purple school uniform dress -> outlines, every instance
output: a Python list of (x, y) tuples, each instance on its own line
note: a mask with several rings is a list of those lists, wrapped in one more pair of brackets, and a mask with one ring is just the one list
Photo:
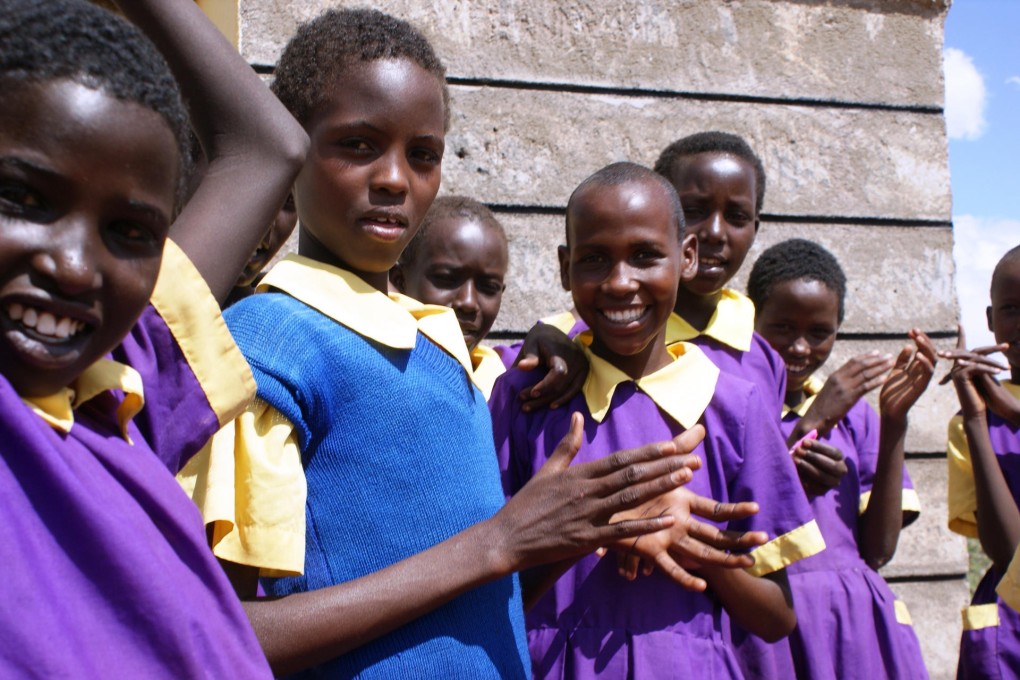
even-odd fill
[[(22, 400), (0, 375), (0, 534), (5, 572), (4, 606), (0, 619), (0, 677), (181, 678), (270, 678), (268, 665), (235, 594), (207, 546), (200, 514), (171, 474), (253, 394), (253, 380), (218, 316), (218, 307), (189, 263), (183, 272), (160, 277), (151, 305), (112, 357), (138, 371), (103, 360), (76, 381), (79, 402), (64, 425), (50, 423), (38, 408)], [(129, 377), (118, 384), (142, 385), (143, 390), (83, 392), (87, 381), (117, 373)], [(181, 333), (191, 320), (204, 323), (196, 328), (223, 332), (221, 337), (185, 338)], [(162, 305), (168, 284), (186, 305)], [(169, 243), (163, 268), (184, 256)], [(195, 315), (195, 308), (210, 311), (207, 320)], [(140, 402), (145, 399), (141, 412), (128, 421)]]
[[(897, 600), (882, 577), (865, 563), (858, 550), (858, 518), (867, 504), (877, 467), (879, 444), (879, 418), (873, 408), (861, 399), (822, 441), (842, 450), (849, 470), (836, 488), (811, 499), (811, 506), (826, 543), (825, 551), (790, 566), (787, 571), (799, 624), (787, 639), (771, 645), (756, 637), (735, 633), (739, 658), (749, 677), (782, 679), (835, 680), (915, 679), (928, 677), (905, 604)], [(903, 511), (908, 513), (907, 522), (915, 520), (920, 507), (912, 483), (904, 470)], [(807, 402), (785, 414), (781, 426), (784, 437), (788, 437), (811, 402)]]
[[(1011, 679), (1020, 678), (1020, 614), (1006, 603), (995, 591), (1004, 574), (993, 565), (979, 582), (970, 605), (963, 612), (963, 628), (957, 677), (961, 680), (992, 678)], [(963, 433), (961, 416), (957, 415), (949, 423), (949, 493), (950, 529), (970, 537), (977, 537), (976, 496), (967, 440)], [(1020, 430), (990, 411), (987, 415), (989, 436), (1001, 470), (1016, 503), (1020, 506)], [(1020, 398), (1020, 386), (1004, 381), (1003, 385), (1016, 398)]]
[[(497, 450), (507, 494), (512, 495), (535, 474), (568, 430), (570, 414), (576, 410), (585, 416), (584, 440), (574, 463), (599, 459), (618, 450), (669, 439), (700, 421), (705, 425), (708, 435), (696, 451), (704, 463), (686, 488), (722, 502), (752, 500), (761, 504), (759, 514), (731, 525), (732, 530), (766, 530), (771, 541), (755, 551), (757, 572), (763, 575), (820, 550), (823, 545), (775, 419), (769, 416), (755, 385), (718, 371), (695, 346), (680, 343), (671, 349), (678, 361), (636, 383), (589, 352), (592, 367), (584, 391), (560, 409), (523, 413), (516, 395), (540, 376), (512, 369), (497, 382), (490, 401)], [(525, 617), (535, 678), (743, 678), (730, 644), (728, 616), (712, 595), (685, 590), (658, 571), (630, 582), (617, 575), (615, 558), (588, 555), (568, 570)]]

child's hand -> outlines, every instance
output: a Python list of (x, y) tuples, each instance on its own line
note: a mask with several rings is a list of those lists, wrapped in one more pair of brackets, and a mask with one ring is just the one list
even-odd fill
[(810, 496), (824, 495), (831, 489), (836, 487), (848, 470), (842, 451), (835, 447), (817, 440), (809, 440), (804, 442), (791, 452), (804, 490)]
[(641, 506), (615, 516), (614, 520), (636, 517), (671, 516), (676, 520), (672, 527), (655, 533), (613, 543), (609, 546), (618, 552), (618, 564), (621, 575), (630, 580), (636, 579), (639, 563), (644, 563), (643, 573), (648, 575), (656, 565), (681, 586), (694, 591), (703, 591), (707, 584), (703, 579), (691, 574), (688, 570), (709, 566), (729, 568), (746, 568), (755, 564), (752, 556), (744, 554), (729, 554), (730, 550), (746, 550), (767, 542), (768, 538), (764, 532), (737, 532), (724, 530), (693, 519), (695, 515), (721, 523), (742, 519), (758, 512), (758, 505), (752, 502), (734, 503), (721, 503), (698, 495), (684, 488), (677, 488)]
[(1006, 350), (1007, 345), (998, 345), (967, 350), (964, 329), (959, 325), (957, 345), (954, 350), (938, 352), (938, 356), (954, 361), (953, 368), (941, 382), (943, 384), (948, 380), (952, 380), (959, 399), (964, 418), (971, 418), (983, 415), (986, 409), (985, 394), (981, 388), (986, 387), (986, 379), (994, 380), (994, 376), (1007, 367), (988, 358), (989, 354)]
[(567, 402), (582, 389), (589, 367), (588, 362), (583, 352), (566, 334), (549, 324), (536, 324), (527, 334), (515, 365), (518, 369), (527, 370), (543, 367), (547, 369), (547, 373), (539, 382), (523, 391), (520, 396), (525, 411), (546, 407), (555, 408)]
[(884, 383), (886, 373), (895, 365), (892, 356), (874, 351), (851, 359), (829, 376), (803, 419), (806, 428), (808, 423), (822, 435), (827, 434), (845, 417), (850, 408), (866, 394)]
[(689, 454), (704, 438), (705, 430), (699, 424), (670, 441), (618, 452), (598, 460), (570, 466), (582, 442), (583, 417), (575, 412), (571, 418), (571, 429), (536, 475), (511, 498), (492, 520), (495, 531), (493, 542), (502, 574), (583, 555), (605, 545), (671, 527), (675, 521), (672, 516), (646, 516), (640, 519), (618, 518), (614, 516), (657, 498), (690, 480), (693, 470), (700, 467), (700, 459)]
[(927, 387), (933, 374), (938, 354), (928, 336), (918, 329), (912, 329), (909, 334), (916, 347), (904, 346), (896, 360), (895, 365), (885, 382), (880, 393), (879, 402), (881, 415), (901, 421), (905, 420), (908, 412)]

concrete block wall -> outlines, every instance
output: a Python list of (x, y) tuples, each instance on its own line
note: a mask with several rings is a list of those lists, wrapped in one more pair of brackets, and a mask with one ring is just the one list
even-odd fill
[[(430, 37), (449, 69), (453, 116), (444, 165), (443, 193), (466, 193), (496, 207), (511, 240), (511, 275), (494, 338), (518, 338), (537, 318), (569, 307), (569, 297), (559, 289), (555, 248), (562, 240), (564, 204), (575, 184), (600, 166), (623, 159), (652, 165), (661, 148), (683, 135), (710, 128), (744, 135), (762, 157), (769, 178), (761, 232), (736, 287), (742, 289), (749, 264), (766, 246), (794, 235), (818, 240), (837, 255), (850, 278), (848, 313), (829, 370), (856, 354), (876, 348), (896, 352), (913, 325), (931, 332), (944, 347), (952, 344), (958, 312), (953, 283), (951, 205), (941, 63), (943, 24), (950, 0), (405, 0), (379, 0), (372, 5), (413, 22)], [(908, 443), (908, 468), (925, 506), (920, 520), (902, 534), (899, 551), (884, 573), (909, 606), (933, 678), (953, 678), (960, 630), (959, 609), (967, 602), (965, 542), (946, 531), (944, 433), (956, 403), (950, 387), (932, 386), (914, 411)], [(236, 8), (236, 39), (244, 57), (267, 73), (298, 24), (337, 2), (322, 0), (225, 0)]]

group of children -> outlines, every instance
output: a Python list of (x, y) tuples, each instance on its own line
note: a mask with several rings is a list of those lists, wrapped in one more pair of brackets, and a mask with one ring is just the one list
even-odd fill
[[(989, 322), (999, 346), (939, 352), (918, 328), (898, 356), (865, 353), (819, 381), (844, 315), (846, 277), (831, 254), (808, 240), (785, 241), (765, 251), (752, 268), (747, 297), (727, 287), (755, 241), (765, 189), (765, 167), (744, 140), (718, 131), (687, 136), (666, 148), (652, 169), (620, 162), (592, 173), (569, 197), (559, 266), (574, 308), (537, 324), (519, 348), (481, 345), (499, 312), (509, 260), (506, 235), (494, 215), (475, 199), (437, 196), (450, 110), (444, 67), (425, 38), (408, 23), (373, 10), (330, 10), (300, 28), (281, 56), (270, 93), (190, 0), (137, 0), (122, 7), (131, 23), (82, 0), (0, 0), (0, 401), (0, 490), (11, 587), (0, 625), (0, 667), (23, 676), (477, 678), (575, 677), (926, 678), (909, 614), (877, 573), (920, 508), (903, 464), (908, 412), (929, 384), (938, 357), (949, 359), (962, 410), (950, 429), (950, 528), (979, 538), (994, 562), (965, 618), (960, 677), (1013, 677), (1020, 665), (1019, 587), (1020, 472), (1012, 462), (1020, 419), (1020, 247), (1004, 257), (993, 277)], [(257, 279), (258, 270), (297, 223), (299, 248)], [(1013, 380), (997, 382), (997, 350), (1009, 359)], [(878, 413), (862, 398), (878, 388)]]

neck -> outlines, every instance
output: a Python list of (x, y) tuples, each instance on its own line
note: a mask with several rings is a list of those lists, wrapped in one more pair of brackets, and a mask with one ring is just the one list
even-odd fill
[(302, 226), (299, 232), (299, 238), (298, 253), (304, 257), (349, 271), (357, 276), (377, 290), (383, 293), (388, 293), (388, 272), (365, 272), (350, 265), (342, 258), (329, 250)]
[(698, 295), (687, 290), (681, 289), (674, 308), (675, 312), (698, 331), (703, 331), (708, 325), (715, 311), (722, 296), (722, 290), (705, 295)]
[(595, 337), (591, 345), (591, 351), (601, 358), (606, 360), (634, 381), (658, 371), (671, 363), (673, 358), (666, 348), (664, 332), (654, 337), (644, 349), (634, 355), (622, 355), (609, 352)]
[(804, 402), (806, 395), (802, 387), (798, 389), (788, 389), (785, 395), (784, 402), (786, 406), (792, 409)]

